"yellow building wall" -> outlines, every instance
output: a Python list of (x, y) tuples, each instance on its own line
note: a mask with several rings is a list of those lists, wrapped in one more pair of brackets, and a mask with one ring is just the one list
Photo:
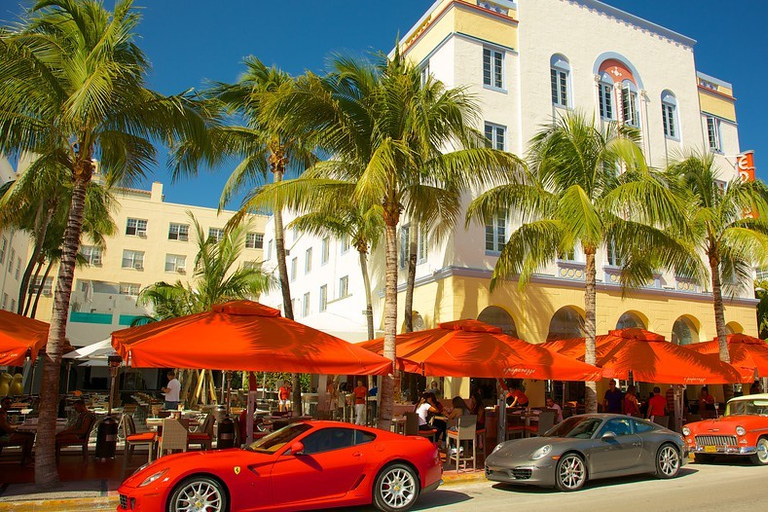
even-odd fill
[(719, 95), (700, 88), (699, 91), (699, 97), (701, 109), (704, 112), (712, 114), (731, 121), (736, 122), (735, 102)]

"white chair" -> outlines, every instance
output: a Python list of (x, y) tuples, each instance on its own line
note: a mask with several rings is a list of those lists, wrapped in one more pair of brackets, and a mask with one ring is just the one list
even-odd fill
[(159, 439), (159, 450), (158, 457), (162, 457), (169, 450), (181, 450), (185, 452), (188, 450), (188, 431), (179, 420), (170, 418), (164, 418), (162, 426), (162, 433)]
[[(467, 471), (467, 462), (471, 460), (473, 464), (472, 469), (476, 470), (476, 429), (477, 415), (463, 415), (458, 418), (456, 430), (448, 430), (447, 435), (448, 461), (455, 461), (457, 472), (460, 472), (460, 462), (464, 462), (464, 470)], [(461, 452), (463, 443), (467, 445), (467, 451), (469, 451), (469, 443), (471, 443), (472, 456), (463, 456)], [(456, 441), (455, 452), (452, 449), (452, 441)]]

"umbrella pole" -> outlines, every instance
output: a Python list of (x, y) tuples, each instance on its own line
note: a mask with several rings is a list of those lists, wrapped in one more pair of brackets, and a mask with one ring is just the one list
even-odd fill
[(72, 365), (72, 361), (68, 361), (67, 364), (67, 376), (65, 390), (65, 394), (69, 392), (70, 385), (70, 381)]
[[(226, 416), (229, 416), (230, 412), (231, 389), (230, 382), (231, 376), (231, 372), (227, 371), (225, 372), (226, 376)], [(222, 399), (224, 399), (224, 389), (222, 392)]]

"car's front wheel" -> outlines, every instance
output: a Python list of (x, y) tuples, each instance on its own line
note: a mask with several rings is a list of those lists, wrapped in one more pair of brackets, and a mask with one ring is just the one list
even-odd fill
[(768, 465), (768, 439), (764, 438), (760, 438), (758, 441), (756, 446), (757, 452), (756, 454), (751, 456), (751, 463), (758, 465)]
[(207, 476), (200, 475), (198, 476), (193, 476), (181, 482), (174, 491), (168, 504), (168, 512), (226, 512), (228, 504), (226, 492), (220, 482)]
[(556, 487), (562, 491), (575, 491), (581, 489), (587, 480), (587, 470), (583, 459), (578, 454), (570, 453), (561, 457), (556, 467)]
[(413, 469), (404, 464), (391, 464), (383, 469), (375, 480), (373, 492), (373, 504), (379, 510), (385, 512), (403, 512), (409, 510), (417, 500), (419, 493), (419, 481)]
[(663, 479), (674, 478), (679, 472), (681, 464), (680, 454), (677, 448), (670, 444), (665, 444), (658, 451), (656, 459), (656, 473), (658, 477)]

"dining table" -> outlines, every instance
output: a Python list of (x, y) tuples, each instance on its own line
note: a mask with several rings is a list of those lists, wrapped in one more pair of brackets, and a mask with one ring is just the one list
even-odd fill
[[(14, 427), (20, 431), (31, 432), (37, 432), (38, 428), (38, 418), (27, 418), (24, 422)], [(66, 429), (69, 420), (62, 418), (56, 418), (56, 426), (55, 428), (57, 433), (62, 431)]]

